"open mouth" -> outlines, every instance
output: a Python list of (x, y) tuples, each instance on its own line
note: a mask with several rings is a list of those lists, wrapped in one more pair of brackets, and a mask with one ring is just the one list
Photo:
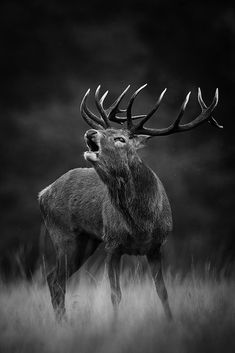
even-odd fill
[(89, 150), (91, 152), (98, 152), (99, 150), (99, 146), (96, 142), (91, 139), (87, 138), (86, 142)]
[(96, 162), (98, 159), (100, 148), (100, 146), (98, 142), (94, 140), (94, 137), (92, 137), (86, 136), (85, 138), (88, 149), (89, 150), (84, 153), (84, 158), (89, 161), (92, 162)]

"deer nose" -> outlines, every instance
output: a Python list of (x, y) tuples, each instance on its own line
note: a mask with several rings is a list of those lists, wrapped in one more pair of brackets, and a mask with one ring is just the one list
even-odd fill
[(87, 131), (85, 135), (87, 138), (91, 138), (95, 136), (97, 133), (97, 131), (92, 129), (91, 129)]

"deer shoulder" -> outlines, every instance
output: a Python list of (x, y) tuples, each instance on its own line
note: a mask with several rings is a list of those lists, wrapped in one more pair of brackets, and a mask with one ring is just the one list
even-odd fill
[(94, 233), (95, 236), (101, 237), (103, 225), (102, 214), (102, 206), (107, 196), (107, 188), (98, 176), (93, 168), (77, 168), (67, 172), (50, 185), (40, 192), (39, 199), (40, 208), (45, 220), (50, 226), (61, 227), (68, 231), (77, 232), (82, 231), (89, 233)]

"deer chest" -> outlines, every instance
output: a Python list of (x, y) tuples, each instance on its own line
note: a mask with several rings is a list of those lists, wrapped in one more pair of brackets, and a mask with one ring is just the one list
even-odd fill
[(105, 236), (104, 240), (106, 244), (106, 249), (112, 249), (119, 248), (120, 250), (123, 254), (134, 255), (146, 255), (155, 243), (157, 243), (156, 239), (153, 238), (151, 234), (136, 234), (135, 236), (129, 233), (125, 232), (117, 234), (113, 233)]

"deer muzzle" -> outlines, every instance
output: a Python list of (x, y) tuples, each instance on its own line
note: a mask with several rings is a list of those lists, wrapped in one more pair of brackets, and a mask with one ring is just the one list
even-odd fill
[(87, 131), (84, 136), (86, 144), (89, 150), (84, 153), (84, 158), (89, 161), (92, 162), (96, 162), (98, 159), (100, 148), (100, 139), (101, 135), (99, 131), (92, 129), (91, 129)]

